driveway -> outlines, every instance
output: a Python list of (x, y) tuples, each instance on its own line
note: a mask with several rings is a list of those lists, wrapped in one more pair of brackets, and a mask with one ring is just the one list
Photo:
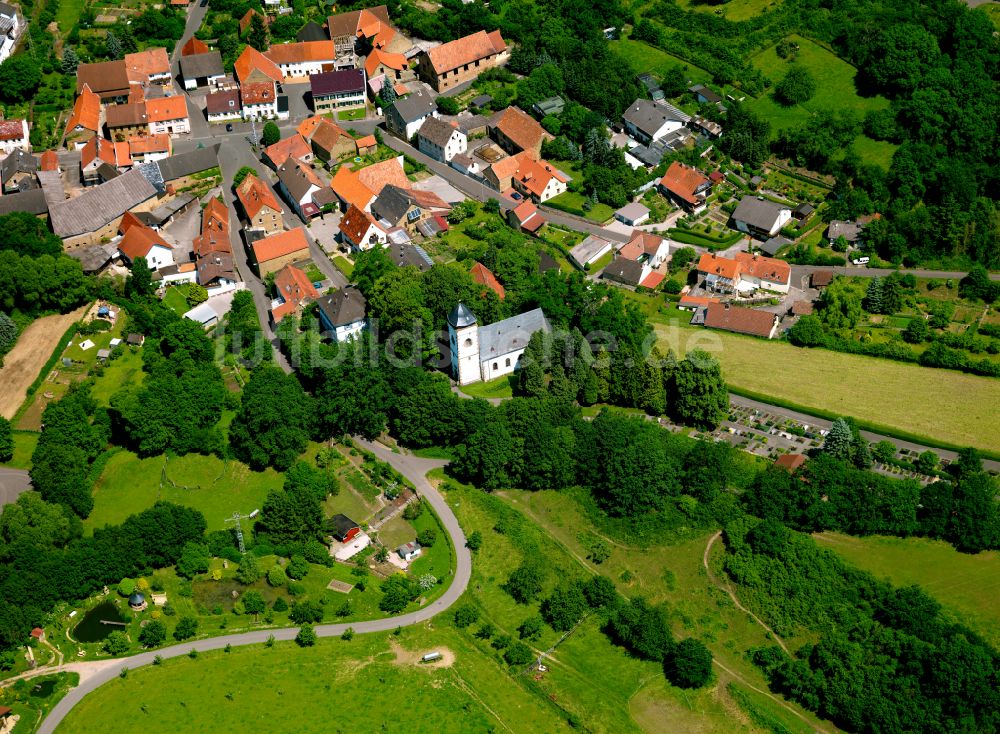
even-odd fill
[[(356, 438), (358, 444), (389, 464), (407, 478), (416, 488), (418, 494), (427, 500), (438, 516), (451, 539), (456, 556), (456, 567), (449, 586), (442, 596), (434, 602), (413, 612), (383, 619), (349, 623), (319, 625), (314, 628), (319, 637), (339, 637), (349, 626), (355, 633), (386, 632), (424, 622), (445, 611), (460, 598), (468, 586), (471, 576), (472, 555), (466, 545), (466, 539), (455, 515), (445, 499), (426, 479), (426, 472), (444, 466), (447, 462), (393, 453), (382, 445)], [(107, 682), (119, 676), (121, 665), (133, 669), (152, 664), (154, 658), (168, 659), (187, 655), (192, 649), (202, 652), (221, 649), (228, 645), (237, 646), (263, 643), (272, 635), (275, 640), (292, 641), (298, 633), (298, 627), (276, 629), (263, 629), (240, 634), (234, 634), (193, 641), (121, 659), (95, 671), (58, 702), (37, 730), (38, 734), (52, 734), (70, 711), (88, 694)], [(38, 669), (38, 674), (58, 672), (60, 667)]]
[(16, 501), (20, 494), (31, 489), (31, 481), (28, 472), (23, 470), (4, 468), (0, 468), (0, 508), (5, 505), (12, 504)]

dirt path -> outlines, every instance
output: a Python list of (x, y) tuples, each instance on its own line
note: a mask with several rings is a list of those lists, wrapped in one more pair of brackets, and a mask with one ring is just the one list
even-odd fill
[(779, 646), (783, 649), (785, 653), (791, 655), (790, 651), (783, 640), (765, 623), (758, 617), (741, 603), (728, 584), (724, 584), (715, 576), (710, 568), (708, 560), (712, 548), (715, 542), (721, 537), (722, 531), (717, 531), (709, 540), (706, 546), (703, 556), (703, 565), (709, 578), (710, 582), (727, 594), (736, 606), (739, 609), (747, 614), (759, 625), (770, 634)]
[(0, 687), (5, 687), (19, 680), (60, 673), (79, 673), (81, 683), (103, 670), (110, 667), (121, 667), (123, 663), (127, 663), (127, 658), (112, 659), (74, 662), (52, 666), (42, 666), (35, 669), (0, 681)]
[(8, 419), (12, 418), (26, 398), (27, 390), (57, 346), (59, 340), (74, 321), (80, 320), (89, 308), (89, 304), (67, 314), (43, 317), (31, 323), (19, 337), (14, 347), (4, 358), (4, 365), (0, 372), (0, 385), (4, 386), (0, 394), (0, 415)]

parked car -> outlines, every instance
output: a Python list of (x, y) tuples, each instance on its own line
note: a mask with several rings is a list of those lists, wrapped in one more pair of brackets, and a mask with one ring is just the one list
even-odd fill
[(864, 265), (870, 263), (870, 257), (866, 256), (856, 258), (852, 260), (852, 263), (856, 265)]
[(520, 201), (522, 199), (522, 195), (517, 192), (512, 192), (511, 195), (512, 199)]
[(229, 132), (233, 132), (233, 128), (234, 130), (232, 123), (227, 123), (226, 126), (226, 131)]

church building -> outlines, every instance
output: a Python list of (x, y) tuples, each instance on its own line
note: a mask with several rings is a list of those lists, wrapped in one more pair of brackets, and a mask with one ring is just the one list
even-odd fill
[(485, 326), (478, 326), (476, 316), (461, 302), (448, 314), (449, 337), (453, 375), (460, 385), (481, 381), (489, 381), (514, 372), (519, 366), (519, 360), (533, 334), (538, 331), (550, 332), (551, 328), (542, 310), (537, 309)]

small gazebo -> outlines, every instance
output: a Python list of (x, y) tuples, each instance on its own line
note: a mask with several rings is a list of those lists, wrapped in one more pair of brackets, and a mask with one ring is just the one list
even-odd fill
[(138, 612), (144, 611), (147, 607), (147, 602), (143, 593), (135, 592), (128, 597), (128, 603), (131, 610)]

